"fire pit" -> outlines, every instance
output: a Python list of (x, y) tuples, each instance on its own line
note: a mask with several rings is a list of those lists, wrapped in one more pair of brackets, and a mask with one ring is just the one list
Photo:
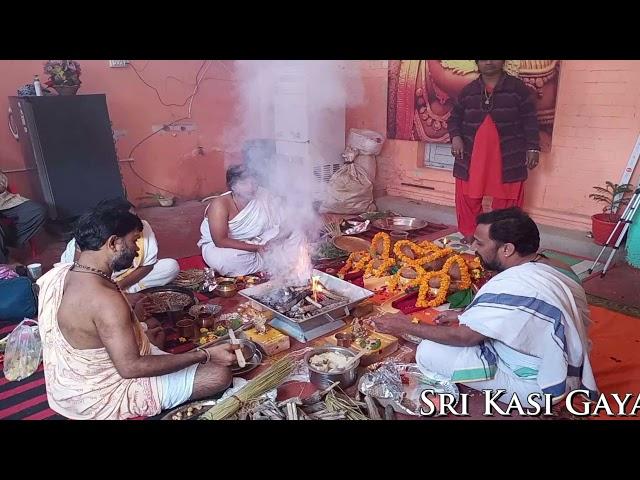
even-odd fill
[(290, 335), (302, 342), (306, 342), (330, 332), (345, 325), (341, 319), (349, 314), (350, 309), (373, 295), (373, 292), (314, 269), (309, 284), (295, 287), (281, 287), (271, 281), (245, 289), (239, 292), (243, 296), (255, 302), (261, 307), (272, 311), (275, 315), (272, 325), (283, 330)]

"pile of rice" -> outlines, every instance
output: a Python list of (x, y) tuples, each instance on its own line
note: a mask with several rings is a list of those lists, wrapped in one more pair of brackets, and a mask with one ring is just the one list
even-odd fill
[(340, 353), (330, 351), (320, 354), (312, 356), (309, 360), (311, 366), (317, 370), (326, 373), (335, 373), (343, 371), (349, 362), (350, 358)]

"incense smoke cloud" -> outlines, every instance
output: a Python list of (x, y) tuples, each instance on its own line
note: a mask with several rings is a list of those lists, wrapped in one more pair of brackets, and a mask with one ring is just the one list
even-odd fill
[[(322, 222), (314, 207), (314, 202), (323, 199), (313, 192), (318, 190), (318, 184), (313, 172), (314, 157), (318, 158), (323, 143), (336, 138), (330, 132), (332, 125), (323, 119), (330, 118), (330, 111), (344, 111), (346, 106), (360, 103), (362, 95), (360, 78), (349, 74), (356, 71), (357, 64), (333, 61), (236, 61), (234, 65), (237, 80), (238, 110), (238, 125), (225, 132), (227, 143), (246, 146), (245, 142), (266, 139), (272, 141), (254, 145), (248, 151), (245, 147), (244, 155), (262, 185), (280, 198), (280, 231), (285, 236), (290, 235), (287, 241), (267, 250), (264, 256), (267, 271), (277, 280), (286, 285), (301, 285), (310, 279), (311, 264), (307, 251), (307, 243), (316, 241)], [(315, 129), (310, 142), (298, 141), (293, 133), (300, 125), (300, 121), (311, 121)], [(342, 163), (340, 158), (325, 158), (322, 163)], [(278, 138), (277, 152), (273, 141)]]

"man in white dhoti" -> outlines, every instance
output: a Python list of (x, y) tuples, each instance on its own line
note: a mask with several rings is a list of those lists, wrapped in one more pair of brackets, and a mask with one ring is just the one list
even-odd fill
[(450, 310), (436, 317), (436, 325), (413, 324), (409, 316), (391, 315), (376, 320), (376, 327), (381, 331), (397, 335), (410, 334), (423, 338), (416, 353), (416, 360), (421, 370), (436, 372), (476, 389), (507, 390), (500, 400), (508, 402), (515, 393), (524, 405), (530, 393), (548, 394), (557, 401), (570, 391), (579, 388), (589, 390), (593, 399), (598, 393), (589, 358), (590, 344), (587, 335), (590, 315), (584, 290), (567, 272), (566, 268), (537, 253), (539, 246), (539, 230), (531, 218), (516, 207), (482, 214), (478, 218), (474, 238), (476, 252), (487, 269), (500, 272), (482, 287), (462, 314)]
[(198, 244), (202, 251), (202, 255), (207, 265), (223, 275), (232, 276), (240, 276), (255, 273), (263, 270), (265, 266), (263, 254), (270, 242), (275, 242), (280, 230), (280, 223), (276, 199), (265, 190), (259, 187), (253, 177), (243, 165), (236, 165), (227, 169), (226, 178), (229, 191), (213, 199), (205, 211), (205, 217), (201, 225), (201, 238)]
[[(113, 273), (113, 279), (117, 282), (120, 289), (128, 293), (136, 293), (146, 288), (166, 285), (176, 278), (180, 270), (178, 263), (175, 259), (157, 259), (158, 244), (154, 233), (148, 221), (142, 220), (143, 227), (142, 236), (137, 240), (138, 254), (130, 268)], [(100, 202), (96, 208), (100, 209), (129, 211), (135, 214), (133, 205), (125, 199), (116, 198)], [(72, 263), (80, 254), (74, 237), (68, 244), (60, 259), (61, 263)]]
[(164, 352), (155, 346), (149, 319), (144, 319), (144, 304), (138, 303), (133, 311), (112, 277), (112, 271), (122, 271), (131, 265), (137, 253), (137, 240), (141, 237), (143, 226), (139, 218), (126, 210), (109, 210), (94, 208), (79, 218), (75, 227), (75, 236), (81, 252), (76, 263), (60, 263), (39, 279), (39, 330), (42, 341), (42, 354), (48, 403), (53, 410), (71, 419), (99, 419), (120, 420), (138, 416), (152, 416), (186, 402), (210, 397), (227, 389), (232, 379), (231, 365), (235, 362), (237, 346), (218, 345), (173, 355)]

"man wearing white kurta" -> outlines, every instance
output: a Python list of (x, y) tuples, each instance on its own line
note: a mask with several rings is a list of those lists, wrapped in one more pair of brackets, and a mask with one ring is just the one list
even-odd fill
[[(178, 263), (175, 259), (157, 259), (158, 244), (154, 233), (148, 221), (142, 220), (143, 228), (142, 234), (137, 243), (138, 253), (134, 260), (131, 268), (113, 273), (112, 278), (117, 281), (123, 291), (130, 293), (136, 293), (146, 288), (166, 285), (176, 278), (180, 270)], [(120, 199), (102, 201), (99, 208), (111, 208), (127, 210), (134, 208), (128, 201)], [(75, 237), (68, 244), (60, 259), (62, 263), (74, 262), (77, 252)]]
[(566, 273), (566, 266), (537, 253), (539, 246), (539, 231), (534, 222), (518, 208), (510, 208), (480, 215), (474, 237), (476, 252), (487, 269), (500, 272), (482, 287), (462, 314), (452, 311), (445, 312), (436, 317), (436, 325), (413, 324), (410, 317), (389, 315), (375, 321), (380, 331), (398, 335), (409, 334), (423, 338), (416, 353), (416, 360), (421, 370), (435, 372), (448, 376), (452, 381), (465, 384), (475, 389), (506, 390), (500, 399), (507, 404), (515, 393), (523, 404), (531, 393), (548, 394), (556, 401), (577, 388), (587, 389), (593, 399), (598, 393), (589, 358), (590, 344), (586, 330), (591, 321), (584, 288)]

